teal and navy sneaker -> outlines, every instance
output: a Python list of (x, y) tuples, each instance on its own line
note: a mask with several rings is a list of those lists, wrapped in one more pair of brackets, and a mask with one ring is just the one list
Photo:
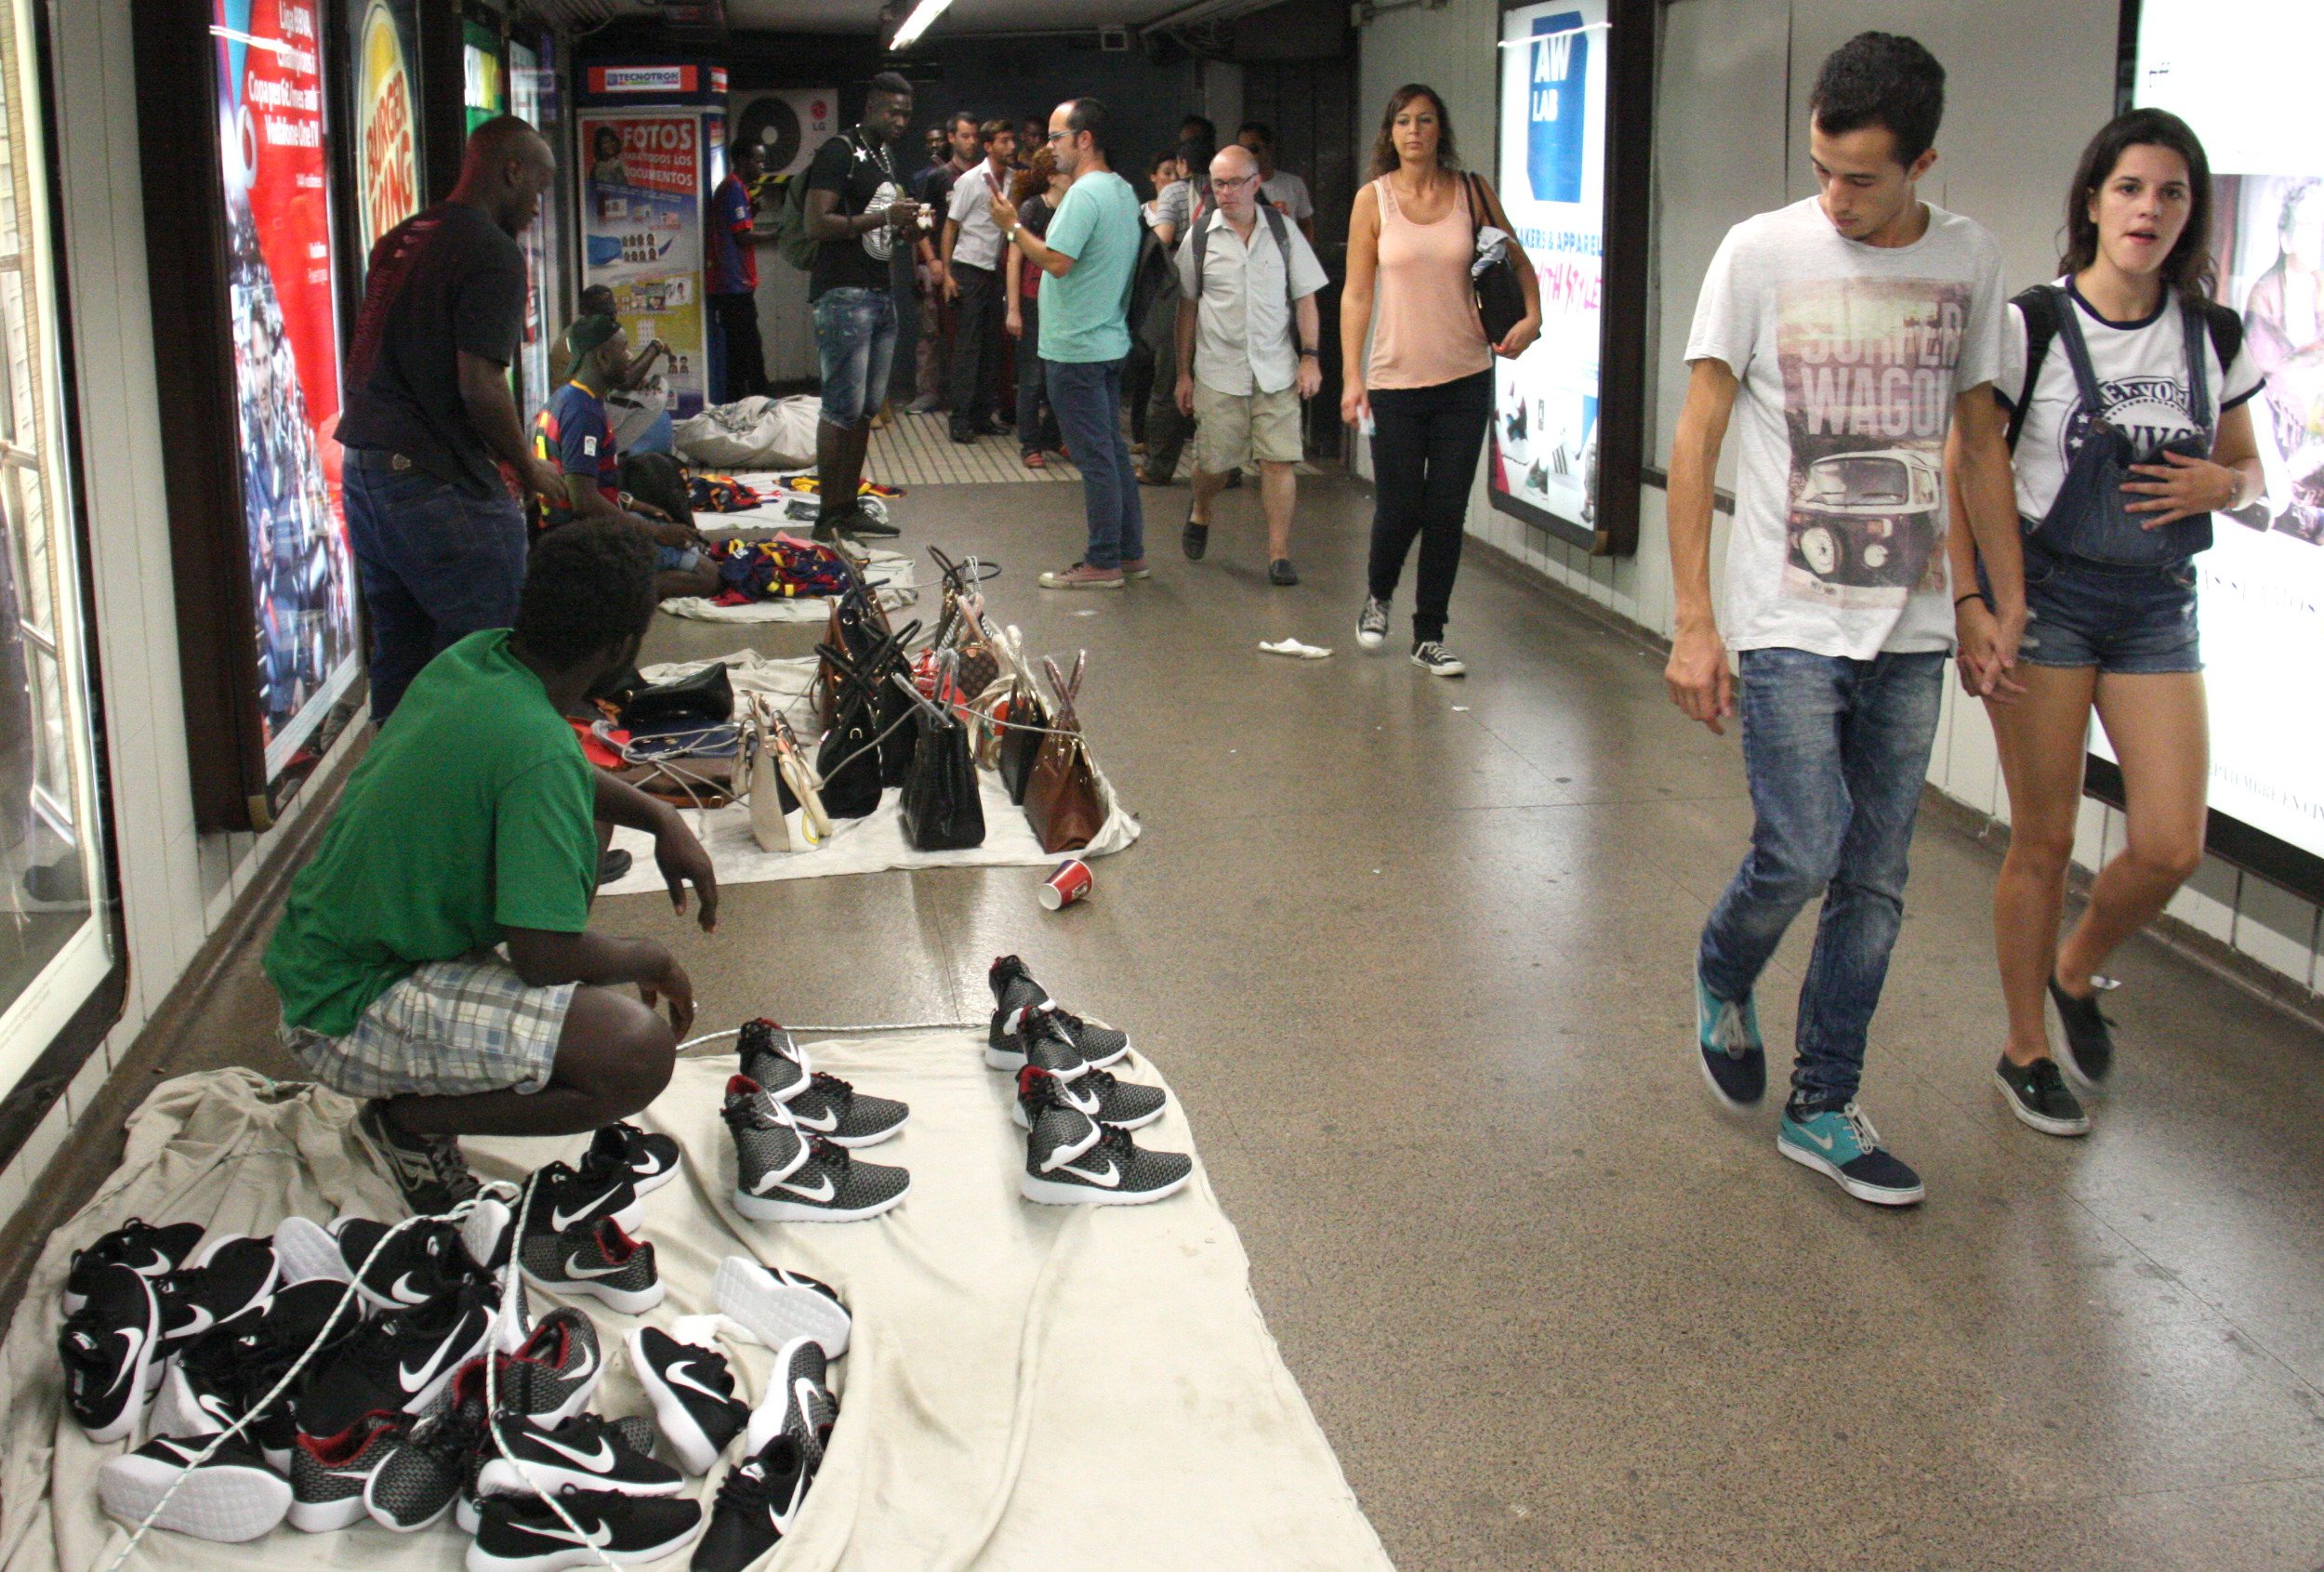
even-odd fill
[(1786, 1106), (1778, 1129), (1777, 1149), (1787, 1157), (1829, 1176), (1850, 1196), (1879, 1206), (1908, 1206), (1923, 1200), (1926, 1192), (1918, 1175), (1882, 1146), (1876, 1131), (1852, 1098), (1841, 1106), (1802, 1103), (1796, 1095)]
[(1763, 1097), (1766, 1082), (1764, 1051), (1751, 997), (1734, 1002), (1715, 998), (1703, 981), (1698, 967), (1695, 978), (1700, 1063), (1706, 1079), (1717, 1099), (1729, 1109), (1743, 1110), (1758, 1105)]

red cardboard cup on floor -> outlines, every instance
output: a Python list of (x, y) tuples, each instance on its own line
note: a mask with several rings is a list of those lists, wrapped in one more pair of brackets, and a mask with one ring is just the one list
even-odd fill
[(1038, 898), (1045, 908), (1054, 911), (1075, 903), (1086, 896), (1094, 881), (1089, 865), (1077, 858), (1068, 858), (1058, 865), (1039, 888)]

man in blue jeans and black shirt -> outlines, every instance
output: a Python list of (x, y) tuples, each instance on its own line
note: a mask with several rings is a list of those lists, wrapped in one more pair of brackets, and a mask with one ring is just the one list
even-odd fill
[(507, 377), (523, 324), (527, 285), (523, 257), (513, 237), (529, 227), (556, 172), (550, 148), (525, 120), (507, 115), (481, 125), (469, 139), (460, 179), (448, 199), (416, 215), (384, 235), (374, 248), (350, 360), (337, 440), (345, 446), (344, 490), (350, 538), (373, 632), (371, 714), (384, 726), (414, 676), (436, 654), (470, 633), (512, 626), (526, 566), (526, 516), (500, 473), (504, 464), (535, 490), (561, 495), (562, 477), (533, 454)]
[[(1732, 229), (1706, 274), (1686, 350), (1692, 375), (1670, 463), (1670, 519), (1677, 626), (1666, 679), (1674, 703), (1715, 732), (1739, 707), (1754, 823), (1750, 852), (1704, 927), (1696, 964), (1698, 1061), (1716, 1098), (1732, 1110), (1757, 1105), (1766, 1082), (1752, 989), (1792, 919), (1819, 892), (1824, 902), (1800, 997), (1791, 1091), (1778, 1127), (1777, 1149), (1865, 1202), (1903, 1207), (1924, 1197), (1920, 1176), (1884, 1148), (1856, 1103), (1868, 1030), (1900, 926), (1910, 836), (1930, 755), (1955, 623), (1946, 568), (1945, 456), (1949, 437), (1963, 486), (1959, 501), (1991, 577), (2000, 638), (1962, 655), (1961, 680), (1972, 694), (2007, 694), (2025, 612), (2014, 482), (1991, 382), (2000, 366), (2003, 290), (2000, 250), (1982, 227), (1917, 198), (1943, 109), (1944, 69), (1914, 40), (1868, 32), (1827, 59), (1810, 99), (1810, 154), (1820, 194)], [(1731, 414), (1742, 421), (1723, 636), (1710, 606), (1709, 555), (1714, 471)], [(1740, 652), (1740, 695), (1726, 664), (1729, 646)]]

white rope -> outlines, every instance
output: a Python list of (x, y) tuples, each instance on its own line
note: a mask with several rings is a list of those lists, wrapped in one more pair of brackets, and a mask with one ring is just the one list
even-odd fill
[[(933, 1021), (831, 1025), (796, 1025), (783, 1028), (793, 1034), (819, 1033), (840, 1035), (858, 1035), (891, 1032), (957, 1029), (971, 1030), (984, 1024), (971, 1020), (941, 1020)], [(698, 1046), (737, 1037), (741, 1028), (730, 1028), (695, 1037), (679, 1045), (675, 1051), (682, 1055)]]

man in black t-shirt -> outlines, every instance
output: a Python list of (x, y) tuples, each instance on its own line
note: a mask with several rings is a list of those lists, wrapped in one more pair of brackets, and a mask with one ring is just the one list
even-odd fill
[(820, 148), (807, 172), (806, 232), (817, 244), (809, 291), (821, 362), (822, 403), (817, 445), (818, 491), (822, 500), (813, 537), (825, 542), (842, 535), (894, 535), (894, 526), (868, 519), (858, 507), (857, 493), (873, 415), (890, 377), (898, 328), (890, 272), (895, 248), (913, 244), (921, 206), (904, 194), (891, 148), (910, 122), (914, 98), (909, 82), (892, 72), (874, 77), (861, 125)]
[(525, 565), (526, 519), (501, 475), (502, 464), (533, 489), (561, 496), (562, 476), (534, 456), (507, 378), (522, 326), (528, 287), (523, 258), (513, 237), (530, 226), (556, 170), (548, 145), (524, 120), (506, 115), (480, 125), (468, 141), (461, 177), (449, 197), (387, 232), (374, 249), (346, 376), (338, 439), (345, 447), (344, 491), (350, 538), (372, 628), (372, 715), (383, 726), (414, 676), (437, 654), (470, 633), (513, 624)]

